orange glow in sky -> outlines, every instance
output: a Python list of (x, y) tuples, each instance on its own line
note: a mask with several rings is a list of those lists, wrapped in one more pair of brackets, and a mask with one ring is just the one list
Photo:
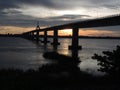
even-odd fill
[(103, 30), (79, 30), (79, 35), (84, 36), (120, 36), (120, 34), (113, 31)]
[[(113, 31), (103, 30), (93, 30), (95, 29), (91, 30), (93, 29), (88, 30), (90, 29), (82, 30), (83, 29), (79, 30), (79, 35), (82, 36), (120, 36), (120, 34)], [(30, 28), (24, 27), (10, 26), (0, 26), (0, 34), (9, 34), (7, 33), (14, 34), (20, 34), (24, 32), (35, 30), (35, 27), (28, 27)], [(67, 36), (65, 35), (70, 36), (72, 35), (72, 29), (65, 29), (63, 30), (59, 30), (59, 36)], [(53, 35), (53, 31), (48, 31), (48, 35)], [(45, 33), (41, 32), (39, 33), (42, 35)]]
[(7, 33), (14, 34), (20, 34), (24, 32), (31, 31), (35, 29), (34, 27), (28, 27), (30, 28), (25, 27), (21, 27), (13, 26), (0, 26), (0, 34), (9, 34)]
[(66, 30), (61, 30), (59, 31), (59, 35), (61, 36), (64, 35), (62, 36), (67, 35), (72, 35), (72, 30), (70, 29), (64, 29)]

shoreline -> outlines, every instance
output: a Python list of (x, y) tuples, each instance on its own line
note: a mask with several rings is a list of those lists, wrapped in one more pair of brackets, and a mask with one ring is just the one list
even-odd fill
[[(120, 37), (116, 37), (106, 36), (80, 36), (77, 38), (88, 39), (120, 39)], [(0, 34), (0, 37), (22, 37), (22, 35), (18, 34), (8, 34), (10, 35), (6, 34)], [(72, 38), (72, 36), (58, 36), (58, 38)], [(48, 34), (48, 38), (53, 38), (53, 36), (49, 35)], [(45, 36), (41, 35), (42, 36), (38, 36), (42, 38)]]

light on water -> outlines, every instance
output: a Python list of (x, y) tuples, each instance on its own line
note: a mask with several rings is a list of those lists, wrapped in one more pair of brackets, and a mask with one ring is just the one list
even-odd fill
[[(49, 44), (45, 46), (42, 44), (41, 43), (38, 45), (34, 42), (22, 38), (6, 37), (0, 37), (0, 68), (13, 68), (11, 67), (17, 68), (21, 68), (25, 70), (26, 69), (33, 68), (35, 69), (45, 64), (53, 63), (51, 61), (43, 58), (43, 53), (47, 51), (52, 51), (53, 49), (53, 47)], [(97, 70), (99, 67), (97, 65), (97, 61), (91, 59), (91, 57), (95, 54), (93, 53), (102, 54), (102, 51), (108, 50), (112, 50), (115, 49), (116, 45), (120, 45), (120, 41), (116, 39), (79, 39), (79, 45), (83, 45), (82, 46), (83, 49), (78, 51), (78, 56), (81, 61), (82, 61), (79, 65), (79, 66), (82, 71), (86, 71), (90, 73), (94, 73), (99, 74), (97, 71)], [(60, 38), (59, 41), (61, 44), (60, 46), (59, 44), (57, 51), (62, 54), (71, 56), (71, 52), (72, 51), (68, 50), (68, 46), (71, 45), (71, 39), (69, 38)], [(49, 40), (52, 41), (51, 37)]]

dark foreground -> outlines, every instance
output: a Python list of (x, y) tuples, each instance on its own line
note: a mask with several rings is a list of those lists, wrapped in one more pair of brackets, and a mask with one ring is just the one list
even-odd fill
[(5, 70), (5, 69), (0, 70), (0, 90), (120, 90), (119, 84), (120, 86), (120, 81), (119, 77), (109, 76), (110, 75), (102, 76), (93, 76), (88, 74), (84, 72), (81, 72), (79, 68), (77, 67), (77, 63), (75, 63), (70, 60), (71, 61), (64, 62), (64, 60), (57, 60), (59, 61), (54, 64), (48, 65), (46, 65), (42, 67), (37, 70), (34, 70), (30, 69), (26, 71), (15, 69), (9, 69)]

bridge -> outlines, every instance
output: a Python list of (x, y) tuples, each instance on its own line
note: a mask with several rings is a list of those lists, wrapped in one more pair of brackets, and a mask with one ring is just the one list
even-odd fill
[(69, 49), (71, 49), (75, 51), (78, 51), (76, 50), (81, 49), (81, 46), (79, 46), (78, 36), (79, 28), (86, 28), (97, 27), (112, 26), (120, 25), (120, 15), (113, 15), (115, 16), (101, 17), (103, 18), (91, 19), (83, 21), (76, 22), (67, 24), (61, 25), (50, 27), (45, 28), (41, 29), (40, 29), (39, 25), (37, 25), (36, 30), (31, 31), (23, 33), (22, 35), (27, 38), (36, 40), (36, 42), (39, 42), (40, 41), (39, 37), (40, 39), (40, 32), (44, 32), (44, 41), (43, 39), (42, 43), (46, 44), (50, 41), (47, 40), (48, 37), (47, 32), (50, 31), (54, 31), (53, 40), (53, 42), (51, 43), (53, 46), (60, 45), (60, 43), (58, 41), (58, 32), (59, 30), (68, 29), (72, 29), (72, 43), (70, 47), (69, 45)]

